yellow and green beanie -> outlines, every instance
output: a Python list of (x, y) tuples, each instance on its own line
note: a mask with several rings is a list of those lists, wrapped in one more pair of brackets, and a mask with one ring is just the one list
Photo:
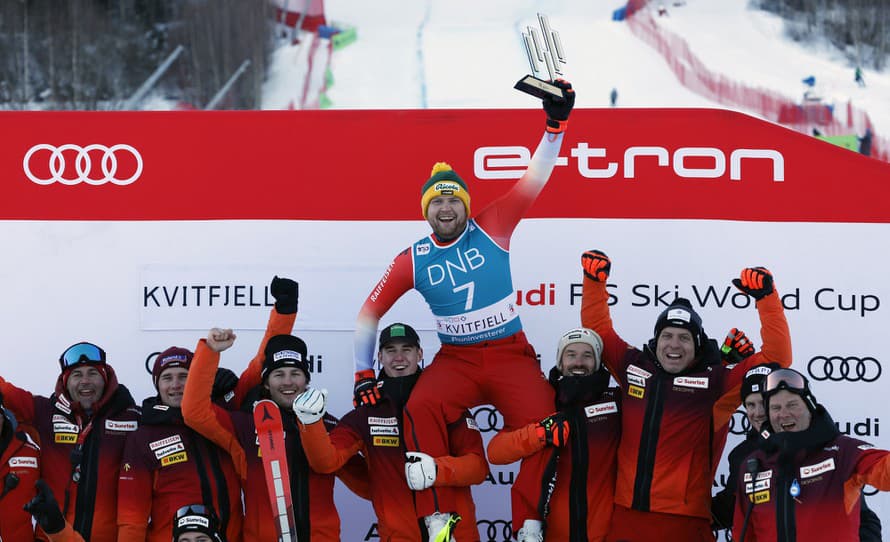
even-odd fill
[(457, 197), (464, 203), (468, 217), (470, 213), (470, 196), (466, 184), (456, 173), (448, 163), (442, 162), (438, 162), (432, 167), (431, 176), (424, 184), (422, 188), (422, 202), (421, 200), (423, 218), (427, 218), (427, 212), (430, 201), (435, 197), (443, 195), (448, 195)]

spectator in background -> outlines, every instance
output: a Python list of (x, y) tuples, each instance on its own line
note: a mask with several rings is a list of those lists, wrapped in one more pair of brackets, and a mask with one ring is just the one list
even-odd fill
[(126, 437), (139, 429), (139, 412), (129, 391), (118, 383), (115, 371), (106, 361), (106, 351), (92, 343), (81, 342), (68, 347), (59, 358), (61, 371), (54, 392), (50, 397), (36, 396), (1, 379), (0, 390), (5, 396), (6, 405), (20, 421), (34, 427), (40, 438), (43, 477), (54, 494), (64, 501), (63, 515), (76, 531), (92, 542), (117, 542), (117, 480)]
[(866, 156), (871, 156), (872, 140), (873, 135), (872, 132), (871, 127), (867, 127), (865, 134), (861, 137), (857, 137), (859, 144), (858, 152)]
[(618, 92), (616, 88), (612, 88), (610, 92), (610, 106), (612, 107), (616, 107), (617, 103)]
[(865, 87), (866, 85), (864, 79), (862, 70), (860, 66), (856, 66), (854, 73), (854, 80), (858, 85), (860, 87)]

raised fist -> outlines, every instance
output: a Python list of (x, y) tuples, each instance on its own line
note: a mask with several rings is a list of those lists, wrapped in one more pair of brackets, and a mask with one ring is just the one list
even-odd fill
[(572, 87), (571, 83), (563, 79), (556, 79), (551, 83), (563, 90), (564, 98), (558, 98), (547, 95), (542, 99), (543, 103), (543, 107), (547, 115), (547, 125), (546, 130), (551, 133), (559, 133), (564, 132), (567, 127), (567, 120), (574, 105), (576, 95)]
[(273, 279), (270, 286), (270, 293), (276, 301), (275, 304), (276, 311), (280, 314), (293, 314), (297, 312), (298, 306), (298, 283), (288, 278), (281, 278), (276, 275)]
[(611, 268), (611, 262), (608, 256), (600, 250), (587, 250), (581, 257), (582, 268), (586, 277), (598, 282), (605, 282), (609, 276)]
[(746, 268), (741, 271), (740, 278), (732, 280), (732, 283), (741, 291), (751, 296), (757, 301), (770, 294), (774, 291), (773, 280), (772, 274), (765, 267), (756, 267), (752, 268)]

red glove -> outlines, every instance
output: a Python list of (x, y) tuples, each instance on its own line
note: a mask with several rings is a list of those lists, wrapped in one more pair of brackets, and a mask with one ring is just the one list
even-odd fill
[(381, 399), (381, 394), (378, 387), (378, 382), (372, 369), (366, 369), (355, 373), (354, 398), (353, 402), (354, 407), (363, 406), (372, 406), (377, 404)]

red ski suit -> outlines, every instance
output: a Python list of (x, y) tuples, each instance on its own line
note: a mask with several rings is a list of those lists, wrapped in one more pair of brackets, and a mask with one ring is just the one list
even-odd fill
[[(713, 427), (715, 418), (727, 419), (739, 403), (740, 387), (746, 371), (757, 364), (773, 361), (786, 368), (791, 362), (790, 335), (779, 296), (776, 291), (756, 302), (762, 326), (763, 349), (735, 366), (722, 366), (716, 344), (711, 348), (714, 359), (705, 364), (702, 359), (682, 374), (669, 374), (656, 365), (654, 355), (648, 347), (643, 351), (632, 347), (614, 331), (609, 311), (606, 284), (584, 277), (582, 300), (582, 325), (597, 332), (604, 341), (603, 361), (622, 388), (622, 433), (618, 453), (618, 476), (615, 495), (615, 508), (609, 540), (647, 540), (645, 532), (659, 533), (663, 536), (693, 540), (713, 538), (710, 528), (710, 507), (713, 466), (723, 450), (713, 450)], [(714, 413), (714, 406), (719, 403), (728, 405), (729, 413)], [(720, 401), (730, 395), (733, 400)]]
[[(384, 394), (383, 400), (375, 406), (362, 406), (347, 413), (329, 434), (321, 423), (301, 425), (301, 440), (311, 467), (318, 472), (334, 472), (342, 467), (357, 453), (361, 453), (367, 463), (371, 489), (371, 500), (378, 519), (378, 531), (381, 542), (419, 542), (422, 536), (414, 509), (413, 493), (408, 487), (405, 478), (405, 445), (401, 412)], [(488, 472), (481, 436), (472, 416), (467, 411), (463, 417), (449, 425), (449, 443), (452, 449), (451, 455), (435, 458), (437, 469), (436, 487), (454, 487), (458, 497), (456, 512), (463, 518), (455, 529), (455, 539), (468, 542), (479, 542), (479, 533), (476, 525), (475, 508), (469, 486), (483, 482)]]
[[(35, 428), (40, 436), (42, 474), (62, 507), (67, 521), (92, 542), (117, 542), (117, 480), (126, 437), (138, 429), (139, 412), (128, 390), (118, 383), (113, 367), (105, 365), (107, 378), (103, 395), (95, 406), (93, 417), (88, 419), (79, 405), (73, 405), (62, 385), (62, 375), (57, 381), (55, 393), (49, 398), (34, 395), (7, 382), (0, 378), (0, 388), (5, 398), (5, 406), (13, 412), (20, 421)], [(72, 465), (72, 452), (80, 450), (80, 462), (76, 472)], [(67, 513), (64, 509), (66, 498), (68, 502)]]
[[(527, 341), (520, 324), (518, 330), (494, 339), (474, 338), (458, 344), (446, 340), (414, 390), (405, 408), (404, 430), (408, 449), (437, 457), (449, 456), (448, 425), (460, 418), (465, 410), (481, 404), (492, 404), (502, 413), (507, 429), (517, 429), (550, 415), (553, 403), (553, 392), (543, 376), (533, 348)], [(461, 287), (453, 288), (449, 280), (426, 284), (421, 291), (429, 305), (431, 296), (454, 297), (449, 308), (462, 307), (472, 315), (499, 305), (496, 316), (480, 317), (475, 324), (497, 325), (498, 319), (509, 313), (513, 327), (517, 324), (515, 305), (509, 296), (498, 303), (477, 308), (468, 292), (478, 286), (479, 292), (513, 289), (507, 257), (513, 231), (548, 181), (562, 144), (563, 134), (545, 134), (534, 154), (527, 170), (509, 191), (483, 209), (458, 238), (442, 244), (432, 234), (417, 251), (427, 253), (432, 245), (444, 252), (452, 251), (454, 258), (473, 258), (472, 263), (459, 266)], [(358, 315), (355, 338), (355, 371), (371, 369), (374, 341), (379, 320), (403, 294), (418, 287), (414, 278), (430, 271), (415, 270), (410, 247), (397, 256), (366, 300)], [(548, 454), (538, 453), (524, 459), (511, 490), (514, 529), (520, 527), (525, 519), (539, 519), (538, 507), (543, 497), (543, 477)], [(419, 518), (438, 512), (454, 512), (459, 501), (455, 488), (435, 487), (416, 493), (416, 508)], [(501, 257), (497, 266), (479, 255), (486, 250)], [(446, 318), (456, 321), (464, 317), (451, 315)], [(454, 265), (450, 260), (440, 266)]]

